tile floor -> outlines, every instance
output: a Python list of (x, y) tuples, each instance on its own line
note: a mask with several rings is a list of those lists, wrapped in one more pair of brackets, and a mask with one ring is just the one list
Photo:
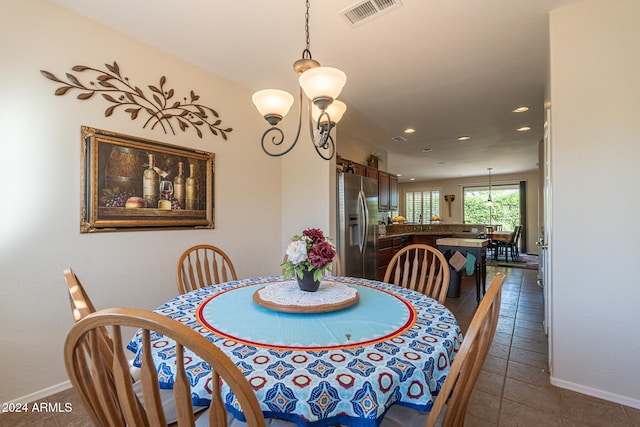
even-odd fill
[[(550, 385), (547, 367), (547, 341), (542, 329), (543, 309), (542, 290), (536, 284), (537, 271), (512, 268), (488, 267), (488, 279), (500, 270), (507, 275), (503, 288), (500, 321), (493, 344), (471, 398), (465, 421), (466, 427), (557, 426), (569, 427), (590, 426), (640, 427), (640, 410), (601, 400)], [(10, 413), (0, 414), (0, 426), (21, 427), (91, 426), (87, 416), (72, 389), (50, 396), (36, 403), (54, 404), (58, 403), (63, 410), (66, 403), (71, 403), (71, 412), (48, 412)], [(468, 327), (476, 307), (474, 281), (466, 275), (462, 283), (460, 298), (447, 298), (447, 305), (453, 312), (464, 330)]]

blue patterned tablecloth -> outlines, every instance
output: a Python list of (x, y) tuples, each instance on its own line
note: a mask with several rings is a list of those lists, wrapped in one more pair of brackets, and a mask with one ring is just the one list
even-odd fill
[[(287, 419), (305, 427), (340, 425), (374, 427), (394, 402), (428, 412), (444, 380), (462, 339), (460, 329), (454, 317), (447, 308), (425, 295), (393, 285), (364, 279), (337, 277), (327, 279), (357, 288), (360, 298), (354, 306), (334, 312), (311, 314), (282, 313), (261, 307), (251, 299), (255, 291), (271, 283), (284, 281), (281, 277), (265, 277), (230, 282), (201, 289), (176, 297), (155, 310), (196, 330), (223, 350), (244, 374), (254, 390), (265, 416)], [(210, 367), (186, 349), (187, 373), (191, 382), (194, 404), (204, 406), (210, 404)], [(162, 336), (156, 336), (153, 341), (154, 357), (162, 387), (173, 388), (175, 344)], [(224, 384), (223, 393), (228, 408), (238, 419), (244, 419), (234, 395)], [(137, 353), (134, 363), (139, 366), (140, 337), (136, 334), (129, 344), (129, 349)]]

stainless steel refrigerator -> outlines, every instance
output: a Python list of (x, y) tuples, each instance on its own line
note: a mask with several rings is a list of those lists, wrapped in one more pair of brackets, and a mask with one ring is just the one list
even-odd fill
[(338, 253), (342, 264), (343, 275), (377, 280), (378, 212), (378, 184), (377, 180), (352, 174), (340, 173), (337, 177), (337, 227), (338, 231), (336, 240)]

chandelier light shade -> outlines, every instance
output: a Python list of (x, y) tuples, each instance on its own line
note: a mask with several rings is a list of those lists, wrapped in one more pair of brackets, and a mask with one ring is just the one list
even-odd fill
[[(330, 67), (317, 67), (304, 72), (299, 77), (299, 83), (308, 98), (321, 109), (326, 109), (340, 94), (346, 82), (346, 77), (345, 73), (338, 69)], [(324, 106), (318, 103), (329, 101)]]
[(340, 121), (346, 111), (347, 107), (346, 104), (339, 100), (336, 100), (325, 110), (327, 114), (323, 115), (321, 110), (314, 104), (312, 107), (312, 115), (313, 121), (317, 123), (324, 124), (328, 123), (329, 117), (333, 126)]
[(289, 111), (294, 101), (294, 99), (292, 95), (285, 91), (276, 89), (265, 89), (254, 93), (252, 97), (253, 102), (260, 114), (272, 125), (276, 125)]
[[(253, 94), (252, 100), (258, 111), (271, 126), (262, 136), (261, 143), (263, 151), (270, 156), (281, 156), (291, 151), (298, 141), (302, 124), (303, 104), (306, 103), (309, 120), (309, 132), (316, 151), (323, 159), (330, 160), (335, 154), (335, 145), (331, 132), (332, 128), (339, 122), (346, 110), (346, 105), (342, 102), (337, 100), (346, 82), (346, 74), (337, 68), (321, 66), (319, 62), (312, 59), (310, 48), (309, 25), (309, 14), (310, 2), (306, 0), (305, 28), (306, 36), (306, 47), (303, 51), (302, 58), (294, 62), (294, 70), (299, 76), (299, 102), (298, 129), (294, 140), (290, 143), (285, 143), (284, 133), (277, 125), (285, 117), (293, 103), (293, 96), (285, 91), (274, 89), (261, 90)], [(303, 92), (307, 99), (303, 98)]]

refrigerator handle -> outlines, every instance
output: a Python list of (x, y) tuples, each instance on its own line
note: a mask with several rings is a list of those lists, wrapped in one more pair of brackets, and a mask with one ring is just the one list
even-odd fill
[(361, 189), (358, 194), (358, 199), (360, 207), (362, 213), (361, 218), (361, 231), (360, 252), (364, 253), (368, 238), (368, 232), (369, 214), (364, 193)]

